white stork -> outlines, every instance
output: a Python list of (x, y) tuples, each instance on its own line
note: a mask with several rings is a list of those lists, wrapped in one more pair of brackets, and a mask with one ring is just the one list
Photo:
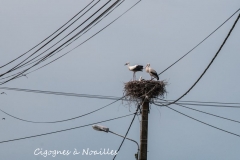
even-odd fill
[(143, 81), (146, 80), (141, 77), (143, 76), (140, 76), (139, 81)]
[[(151, 80), (155, 78), (157, 78), (155, 79), (159, 80), (159, 77), (157, 73), (154, 69), (150, 68), (150, 64), (148, 63), (145, 68), (147, 73), (149, 73), (151, 77)], [(152, 78), (153, 76), (154, 78)]]
[(136, 73), (138, 71), (142, 71), (143, 70), (143, 66), (141, 65), (136, 65), (132, 66), (128, 65), (131, 63), (128, 62), (124, 65), (127, 65), (129, 70), (132, 71), (133, 71), (133, 80), (137, 79), (136, 78), (135, 72)]

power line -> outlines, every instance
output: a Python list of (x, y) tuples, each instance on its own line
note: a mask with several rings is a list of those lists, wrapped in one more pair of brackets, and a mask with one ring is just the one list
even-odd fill
[(227, 118), (213, 114), (206, 112), (191, 108), (180, 104), (175, 103), (175, 105), (177, 105), (184, 108), (196, 111), (202, 113), (206, 114), (219, 118), (231, 121), (233, 122), (240, 123), (240, 121), (235, 120)]
[[(124, 97), (120, 97), (122, 98), (117, 99), (113, 102), (111, 102), (111, 103), (100, 108), (87, 113), (79, 116), (63, 120), (53, 121), (44, 121), (46, 122), (39, 121), (25, 120), (27, 119), (20, 118), (13, 115), (4, 111), (5, 110), (0, 109), (0, 111), (13, 118), (21, 121), (32, 123), (57, 123), (64, 122), (80, 118), (87, 115), (91, 114), (98, 111), (111, 105), (112, 104), (113, 104), (122, 99), (122, 101)], [(226, 119), (240, 123), (238, 121), (229, 119), (227, 118), (222, 117), (220, 118)], [(188, 108), (196, 111), (203, 112), (203, 111), (198, 110), (194, 109), (184, 106), (186, 108)], [(112, 98), (98, 98), (101, 99), (114, 99)], [(179, 104), (180, 103), (174, 103), (177, 105), (183, 106)], [(240, 106), (234, 106), (232, 107), (236, 107), (240, 108)], [(211, 115), (210, 113), (204, 112), (207, 114)], [(214, 116), (219, 117), (221, 116), (214, 115)], [(93, 97), (86, 97), (89, 98), (95, 98)], [(164, 106), (164, 104), (162, 105), (158, 105), (160, 106)], [(158, 103), (162, 103), (160, 102), (155, 102)], [(200, 104), (199, 106), (201, 106)]]
[(115, 100), (120, 98), (122, 97), (106, 96), (98, 95), (82, 94), (75, 93), (59, 92), (50, 91), (38, 90), (26, 89), (20, 88), (16, 88), (4, 87), (0, 87), (0, 89), (4, 90), (17, 91), (26, 92), (33, 93), (48, 94), (54, 95), (69, 96), (80, 97), (93, 98), (108, 99)]
[(50, 132), (42, 134), (41, 134), (30, 136), (19, 138), (13, 139), (2, 141), (0, 141), (0, 143), (5, 143), (14, 141), (26, 139), (31, 138), (42, 136), (47, 135), (58, 133), (67, 131), (76, 129), (85, 127), (96, 124), (105, 122), (114, 120), (122, 118), (135, 114), (134, 112), (133, 114), (129, 114), (127, 115), (114, 118), (106, 120), (93, 123), (89, 124), (76, 127), (66, 129), (62, 130), (54, 131), (55, 132)]
[[(138, 106), (132, 120), (125, 135), (117, 151), (117, 153), (119, 152), (122, 146), (122, 145), (124, 142), (130, 129), (135, 118), (140, 107), (140, 105), (138, 105)], [(116, 154), (113, 159), (114, 160), (115, 159), (117, 155), (118, 154)]]
[(77, 16), (86, 8), (91, 4), (94, 0), (92, 1), (80, 11), (75, 15), (68, 21), (63, 25), (55, 31), (49, 36), (35, 46), (29, 50), (18, 57), (7, 63), (1, 66), (0, 67), (1, 68), (2, 68), (8, 65), (9, 64), (10, 64), (20, 58), (34, 49), (45, 41), (49, 38), (56, 33), (66, 25)]
[[(76, 34), (65, 42), (55, 49), (45, 56), (41, 58), (43, 59), (41, 60), (33, 65), (33, 66), (30, 67), (19, 73), (21, 74), (18, 75), (22, 74), (30, 69), (34, 67), (43, 61), (49, 56), (55, 52), (63, 46), (69, 42), (82, 32), (82, 30)], [(117, 1), (107, 9), (99, 16), (93, 20), (90, 24), (83, 29), (84, 31), (87, 28), (98, 19), (107, 11), (116, 4), (116, 2), (119, 2), (119, 0), (117, 0)], [(95, 12), (86, 20), (80, 25), (80, 26), (92, 17), (103, 8), (112, 0), (110, 0), (102, 6)], [(3, 84), (11, 80), (12, 80), (17, 77), (16, 75), (13, 79), (12, 77), (11, 79), (4, 82), (1, 83)], [(12, 71), (12, 69), (8, 71), (3, 74), (0, 75), (1, 76), (2, 76)], [(34, 54), (36, 54), (34, 53), (31, 55), (29, 56), (32, 56)], [(22, 63), (21, 61), (20, 65)], [(15, 68), (14, 66), (13, 70)], [(24, 62), (26, 59), (23, 61)]]
[[(108, 13), (101, 19), (89, 28), (82, 34), (80, 35), (71, 42), (54, 53), (45, 59), (44, 61), (50, 58), (56, 54), (61, 51), (65, 48), (67, 47), (82, 36), (95, 26), (97, 24), (100, 22), (106, 17), (113, 11), (122, 4), (125, 0), (124, 0), (116, 6), (115, 7), (114, 9), (113, 9)], [(18, 67), (21, 68), (36, 62), (42, 58), (40, 58), (30, 63), (26, 64), (22, 65), (24, 66)], [(0, 78), (3, 79), (5, 78)]]
[[(120, 3), (113, 9), (108, 13), (101, 19), (96, 23), (93, 25), (82, 34), (80, 35), (71, 42), (66, 45), (52, 54), (45, 58), (42, 62), (45, 61), (61, 51), (65, 48), (67, 47), (78, 39), (86, 33), (91, 29), (97, 24), (100, 22), (113, 11), (122, 4), (125, 0), (124, 0)], [(25, 67), (34, 63), (43, 59), (41, 58), (38, 59), (31, 62), (26, 62), (29, 64), (26, 64), (26, 63), (21, 66), (20, 66), (16, 69), (19, 69), (23, 67)], [(15, 76), (16, 75), (20, 75), (21, 72), (20, 72), (13, 74), (9, 76), (2, 78), (0, 78), (0, 80)], [(45, 66), (49, 64), (49, 63), (32, 71), (25, 74), (24, 75), (25, 75), (29, 74), (39, 69), (44, 67)], [(50, 62), (51, 63), (62, 57), (61, 55), (60, 57)], [(46, 50), (45, 51), (40, 54), (42, 54), (48, 50), (48, 49)], [(17, 77), (18, 78), (22, 77), (23, 75), (21, 76)], [(56, 45), (58, 43), (57, 41)], [(37, 58), (36, 56), (35, 58)]]
[[(231, 103), (221, 102), (217, 102), (203, 101), (182, 101), (184, 100), (178, 102), (183, 102), (190, 103), (188, 102), (192, 103), (190, 102), (201, 103), (209, 103), (222, 104), (235, 104), (240, 105), (240, 103)], [(166, 101), (170, 101), (170, 102), (175, 100), (168, 100)], [(164, 99), (160, 99), (158, 100), (162, 100)]]
[[(17, 91), (31, 93), (48, 94), (52, 95), (65, 96), (79, 97), (86, 98), (106, 99), (111, 100), (116, 100), (121, 99), (125, 101), (126, 100), (122, 97), (110, 96), (99, 95), (81, 94), (77, 93), (59, 92), (53, 91), (35, 90), (30, 89), (16, 88), (4, 87), (0, 87), (0, 89), (4, 90)], [(236, 104), (236, 105), (240, 104), (240, 103), (232, 103), (214, 102), (210, 102), (196, 101), (177, 101), (179, 102), (175, 104), (189, 105), (202, 106), (206, 106), (219, 107), (240, 108), (240, 106), (236, 106), (228, 105), (226, 104)], [(174, 100), (166, 100), (171, 102)], [(216, 105), (214, 105), (214, 103), (218, 104)], [(158, 100), (162, 100), (164, 99), (160, 99)], [(193, 102), (191, 103), (187, 103), (189, 102)], [(222, 104), (223, 105), (218, 105), (220, 104)], [(209, 103), (211, 104), (206, 104)], [(194, 102), (196, 103), (192, 103)]]
[[(38, 49), (36, 51), (26, 58), (20, 63), (8, 71), (3, 74), (0, 75), (1, 76), (5, 75), (6, 74), (15, 70), (17, 70), (14, 68), (18, 68), (18, 66), (24, 62), (35, 54), (47, 45), (57, 37), (61, 34), (73, 24), (80, 18), (87, 13), (90, 9), (96, 5), (99, 1), (97, 2), (84, 13), (77, 19), (65, 28), (59, 33), (52, 38), (47, 42), (44, 44)], [(82, 11), (86, 8), (88, 7), (89, 6), (85, 7)], [(40, 55), (44, 53), (44, 52), (40, 54)]]
[(89, 115), (93, 113), (103, 109), (115, 103), (123, 98), (125, 97), (123, 97), (121, 98), (116, 100), (102, 107), (87, 113), (82, 115), (67, 119), (55, 121), (44, 121), (46, 122), (40, 121), (35, 121), (27, 120), (20, 118), (17, 117), (10, 114), (6, 112), (1, 109), (0, 110), (2, 112), (15, 119), (26, 122), (33, 123), (42, 123), (40, 124), (45, 123), (52, 123), (50, 124), (55, 123), (57, 123), (64, 122), (76, 119), (83, 117), (87, 115)]
[(185, 108), (199, 112), (210, 115), (216, 117), (227, 120), (238, 123), (240, 123), (240, 121), (235, 120), (227, 118), (213, 114), (202, 111), (195, 109), (185, 106), (177, 104), (175, 105), (177, 105)]
[[(57, 123), (64, 122), (80, 118), (87, 115), (91, 114), (98, 111), (111, 105), (112, 104), (113, 104), (120, 100), (124, 100), (123, 98), (125, 97), (118, 98), (120, 99), (112, 98), (95, 97), (88, 96), (90, 97), (85, 96), (83, 97), (90, 98), (107, 99), (115, 99), (115, 101), (111, 102), (111, 103), (104, 106), (100, 108), (87, 113), (79, 116), (63, 120), (53, 121), (44, 121), (46, 122), (39, 121), (25, 120), (27, 119), (20, 118), (13, 115), (4, 111), (5, 110), (0, 109), (0, 111), (13, 118), (21, 121), (32, 123)], [(203, 111), (198, 110), (184, 106), (184, 107), (187, 108), (191, 109), (196, 111), (203, 112)], [(227, 118), (221, 117), (221, 118), (230, 120), (236, 122), (240, 123), (238, 121), (229, 119)], [(240, 106), (231, 106), (230, 107), (239, 108), (240, 108)], [(174, 103), (177, 105), (183, 106), (183, 105), (180, 104), (182, 103)], [(204, 112), (207, 114), (211, 115), (210, 113)], [(221, 116), (214, 115), (214, 116), (219, 117)], [(158, 105), (160, 106), (164, 106), (164, 104), (162, 105)], [(225, 107), (229, 107), (229, 106), (222, 106)], [(157, 102), (155, 103), (159, 103), (161, 102)], [(203, 105), (199, 105), (197, 106), (201, 106)], [(190, 104), (185, 104), (188, 105)], [(204, 105), (207, 106), (209, 105)], [(192, 105), (191, 103), (190, 105)]]
[[(18, 76), (22, 74), (35, 66), (39, 64), (45, 60), (46, 60), (46, 58), (55, 52), (63, 46), (69, 42), (73, 39), (83, 31), (87, 29), (87, 28), (93, 24), (100, 18), (105, 14), (119, 2), (121, 1), (119, 0), (118, 0), (114, 3), (104, 11), (101, 15), (96, 18), (87, 26), (82, 30), (76, 34), (71, 38), (64, 43), (59, 47), (47, 55), (42, 58), (42, 60), (41, 60), (32, 66), (19, 73), (18, 75), (4, 82), (2, 82), (2, 84), (6, 83), (16, 78), (18, 78)], [(91, 37), (85, 41), (83, 42), (85, 42), (91, 38), (93, 37), (93, 36)], [(54, 60), (54, 61), (58, 59), (58, 58)], [(107, 4), (106, 2), (105, 6)], [(75, 48), (77, 48), (76, 46)]]
[[(15, 69), (15, 66), (12, 70), (11, 68), (11, 71), (18, 69), (18, 68), (23, 66), (27, 64), (43, 54), (47, 51), (54, 47), (56, 45), (67, 37), (75, 31), (84, 24), (96, 14), (108, 4), (111, 0), (110, 0), (106, 3), (95, 12), (82, 23), (79, 25), (69, 33), (61, 39), (58, 41), (53, 45), (49, 48), (40, 54), (28, 61), (21, 65), (20, 64), (22, 63), (29, 58), (34, 54), (45, 46), (45, 45), (43, 46), (38, 50), (31, 55), (22, 62), (19, 64), (20, 66), (17, 65)], [(96, 3), (86, 11), (83, 15), (78, 18), (80, 18), (84, 15), (90, 10), (98, 3), (101, 1), (99, 0)], [(68, 28), (66, 28), (62, 31), (47, 43), (45, 44), (47, 45), (49, 43), (63, 32)], [(68, 27), (70, 26), (78, 20), (77, 18), (77, 20), (73, 22), (73, 23), (68, 26)], [(46, 59), (44, 57), (40, 58), (40, 59), (44, 58), (42, 59)], [(48, 53), (50, 54), (46, 55), (47, 56), (53, 53)]]
[(201, 104), (187, 103), (179, 103), (180, 101), (177, 103), (173, 103), (176, 104), (188, 105), (195, 106), (203, 106), (216, 107), (232, 108), (240, 108), (240, 106), (236, 106), (224, 105), (219, 105), (205, 104)]
[(167, 105), (173, 104), (180, 100), (182, 98), (189, 92), (194, 88), (194, 87), (200, 80), (212, 64), (215, 59), (218, 55), (224, 45), (229, 37), (234, 28), (238, 21), (240, 17), (240, 14), (239, 14), (233, 25), (228, 34), (224, 40), (220, 47), (214, 56), (211, 61), (200, 76), (192, 86), (181, 96), (176, 100), (172, 102), (171, 102)]
[[(172, 108), (167, 105), (165, 105), (166, 107), (176, 112), (189, 118), (199, 122), (206, 125), (221, 131), (234, 135), (240, 137), (240, 135), (233, 133), (228, 131), (214, 126), (204, 122), (192, 117), (185, 114), (177, 110)], [(155, 105), (160, 106), (158, 104), (154, 103)]]
[[(48, 65), (57, 60), (61, 58), (67, 54), (74, 50), (89, 40), (101, 32), (112, 24), (121, 17), (129, 11), (138, 4), (141, 0), (138, 1), (128, 9), (119, 16), (116, 18), (111, 22), (100, 30), (90, 37), (75, 47), (69, 51), (57, 58), (42, 66), (32, 71), (25, 74), (26, 75), (36, 71)], [(16, 77), (12, 79), (12, 80), (16, 78), (20, 78), (16, 76)], [(22, 73), (19, 73), (20, 76)]]
[(206, 40), (220, 28), (229, 20), (238, 12), (240, 11), (240, 8), (236, 11), (226, 20), (212, 32), (200, 42), (198, 44), (185, 54), (176, 61), (169, 66), (161, 72), (157, 75), (160, 75), (166, 71), (182, 59), (190, 53), (195, 49)]

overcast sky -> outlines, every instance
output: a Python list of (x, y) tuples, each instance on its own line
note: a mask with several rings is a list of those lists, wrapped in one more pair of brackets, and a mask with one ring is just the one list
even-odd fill
[[(87, 42), (54, 63), (25, 77), (20, 78), (5, 84), (0, 87), (11, 87), (98, 95), (115, 96), (122, 97), (124, 84), (132, 79), (132, 73), (124, 65), (125, 63), (146, 65), (148, 63), (159, 73), (191, 49), (221, 24), (239, 8), (240, 0), (207, 0), (197, 1), (187, 0), (181, 1), (143, 0), (130, 11), (99, 34)], [(223, 132), (197, 122), (172, 111), (167, 108), (152, 105), (149, 116), (148, 159), (177, 160), (237, 160), (240, 156), (240, 137)], [(0, 0), (0, 65), (5, 64), (28, 50), (52, 33), (88, 4), (91, 0), (40, 0), (36, 1), (24, 0)], [(55, 157), (48, 156), (34, 155), (34, 151), (38, 148), (45, 150), (67, 150), (74, 151), (75, 147), (80, 153), (84, 149), (98, 150), (105, 149), (117, 150), (122, 139), (110, 133), (97, 132), (90, 126), (78, 129), (39, 137), (0, 144), (0, 151), (1, 159), (10, 160), (44, 159), (75, 160), (80, 159), (93, 160), (100, 159), (105, 160), (113, 159), (111, 155), (93, 156), (73, 155), (65, 156), (59, 155)], [(112, 102), (112, 100), (91, 99), (0, 90), (8, 95), (0, 94), (1, 109), (19, 118), (35, 121), (55, 121), (75, 117), (92, 111)], [(212, 101), (219, 102), (239, 102), (240, 91), (239, 56), (240, 21), (236, 26), (224, 47), (208, 71), (200, 81), (182, 100)], [(160, 80), (164, 80), (168, 82), (166, 99), (173, 100), (181, 96), (197, 79), (206, 67), (220, 46), (233, 24), (238, 14), (237, 14), (200, 46), (173, 67), (160, 76)], [(55, 131), (97, 122), (129, 114), (135, 112), (135, 106), (128, 107), (120, 101), (104, 109), (84, 117), (66, 122), (51, 124), (34, 124), (20, 121), (12, 118), (0, 111), (0, 141), (2, 141)], [(210, 124), (240, 135), (240, 125), (236, 123), (181, 108), (173, 105), (175, 109)], [(137, 1), (126, 0), (121, 6), (84, 36), (79, 39), (59, 54), (65, 53), (79, 44), (116, 18)], [(240, 121), (240, 110), (235, 108), (227, 108), (192, 106), (198, 109), (211, 113)], [(108, 127), (114, 132), (124, 135), (131, 121), (132, 116), (100, 124)], [(136, 144), (126, 140), (123, 145), (116, 159), (133, 159), (137, 149)], [(136, 118), (127, 137), (139, 142), (140, 132), (140, 125), (138, 119)], [(137, 78), (141, 76), (146, 79), (150, 78), (146, 71), (137, 73)], [(108, 0), (102, 0), (99, 5), (104, 3)], [(2, 74), (6, 69), (1, 69)]]

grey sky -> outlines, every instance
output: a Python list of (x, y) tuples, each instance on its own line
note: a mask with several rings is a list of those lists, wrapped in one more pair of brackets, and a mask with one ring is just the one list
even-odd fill
[[(47, 67), (25, 77), (10, 82), (2, 86), (77, 93), (116, 96), (122, 96), (124, 83), (132, 79), (132, 73), (123, 65), (128, 61), (132, 64), (141, 64), (145, 66), (148, 62), (158, 72), (163, 70), (193, 47), (215, 29), (240, 7), (240, 0), (212, 0), (192, 1), (188, 0), (180, 1), (143, 0), (135, 7), (105, 30), (89, 41), (66, 56)], [(166, 108), (162, 108), (152, 105), (149, 117), (149, 150), (148, 155), (149, 159), (178, 160), (235, 160), (239, 159), (240, 138), (214, 129), (185, 117)], [(41, 0), (36, 1), (24, 0), (0, 0), (0, 18), (1, 22), (0, 29), (0, 65), (6, 63), (29, 49), (45, 38), (67, 21), (87, 4), (88, 0), (81, 1), (71, 0)], [(104, 100), (47, 95), (9, 91), (4, 91), (8, 95), (0, 95), (1, 109), (18, 117), (25, 119), (37, 121), (52, 121), (70, 118), (83, 114), (103, 106), (111, 102), (110, 100)], [(41, 148), (45, 150), (71, 150), (75, 148), (80, 151), (87, 148), (94, 150), (107, 149), (117, 150), (122, 139), (109, 133), (96, 132), (90, 126), (79, 129), (35, 138), (0, 144), (0, 151), (1, 159), (9, 160), (44, 159), (54, 159), (53, 157), (33, 156), (34, 149)], [(226, 44), (213, 64), (198, 84), (182, 100), (189, 100), (231, 102), (239, 102), (240, 85), (239, 62), (240, 57), (239, 52), (240, 23), (239, 21)], [(181, 96), (195, 81), (205, 68), (218, 49), (238, 15), (235, 15), (231, 20), (188, 56), (173, 67), (160, 76), (161, 80), (167, 80), (169, 84), (167, 88), (168, 93), (166, 98), (173, 100)], [(129, 114), (129, 108), (119, 102), (96, 113), (72, 121), (55, 124), (33, 124), (18, 121), (0, 112), (0, 141), (29, 136), (69, 128)], [(240, 134), (239, 124), (198, 113), (174, 106), (178, 110), (205, 122), (235, 133)], [(80, 43), (123, 12), (135, 2), (127, 1), (85, 37), (74, 43), (67, 51)], [(208, 112), (240, 121), (240, 109), (233, 109), (206, 107), (195, 107)], [(130, 123), (133, 116), (101, 124), (109, 127), (112, 131), (124, 135)], [(122, 147), (117, 159), (134, 159), (134, 155), (137, 149), (135, 144), (126, 140)], [(112, 156), (75, 156), (71, 155), (65, 156), (58, 155), (55, 159), (79, 159), (90, 160), (101, 159), (105, 160), (112, 159)], [(139, 142), (139, 122), (136, 118), (128, 136)], [(150, 78), (146, 72), (137, 73), (137, 77)], [(135, 105), (130, 108), (132, 114), (135, 110)], [(5, 121), (1, 120), (5, 116)]]

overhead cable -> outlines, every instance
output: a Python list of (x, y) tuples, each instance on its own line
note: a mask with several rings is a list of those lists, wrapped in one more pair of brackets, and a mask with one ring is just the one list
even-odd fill
[(195, 87), (195, 86), (200, 80), (212, 64), (213, 63), (215, 59), (218, 55), (224, 45), (228, 39), (234, 28), (238, 21), (240, 17), (240, 14), (239, 14), (233, 25), (228, 34), (224, 40), (220, 47), (214, 56), (211, 61), (200, 76), (195, 82), (184, 94), (174, 101), (169, 103), (170, 104), (166, 104), (168, 105), (173, 104), (180, 100), (182, 98)]
[(52, 123), (50, 124), (55, 123), (59, 123), (69, 121), (83, 117), (91, 114), (98, 111), (103, 109), (115, 103), (123, 98), (125, 97), (123, 97), (121, 98), (116, 100), (102, 107), (87, 113), (75, 117), (62, 120), (52, 121), (36, 121), (28, 120), (20, 118), (17, 117), (10, 114), (6, 112), (1, 109), (0, 110), (2, 112), (15, 119), (26, 122), (33, 123), (50, 123), (48, 124)]
[(65, 129), (52, 132), (45, 133), (36, 135), (30, 136), (19, 138), (13, 139), (2, 141), (0, 141), (0, 143), (5, 143), (15, 141), (26, 139), (38, 137), (52, 134), (63, 132), (72, 130), (85, 127), (96, 124), (110, 121), (126, 117), (130, 116), (134, 114), (136, 113), (133, 113), (133, 114), (129, 114), (127, 115), (114, 118), (106, 120), (93, 123), (89, 124), (76, 127)]
[[(192, 117), (185, 114), (177, 110), (170, 107), (168, 106), (170, 105), (165, 105), (166, 107), (176, 112), (189, 118), (199, 122), (206, 125), (221, 131), (234, 135), (238, 137), (240, 137), (240, 135), (236, 134), (232, 132), (230, 132), (228, 131), (214, 126), (204, 122)], [(158, 104), (154, 103), (154, 104), (158, 106)]]
[[(128, 9), (119, 16), (116, 18), (111, 22), (100, 30), (90, 37), (75, 47), (69, 51), (59, 57), (44, 65), (32, 71), (25, 74), (26, 75), (36, 71), (48, 65), (61, 58), (72, 51), (79, 47), (86, 42), (101, 32), (112, 24), (121, 17), (129, 11), (138, 4), (141, 0), (138, 1)], [(15, 76), (14, 78), (9, 80), (9, 81), (14, 79), (17, 78), (21, 77), (21, 76)], [(19, 73), (19, 75), (23, 74), (21, 73)]]
[[(81, 30), (80, 32), (79, 32), (69, 39), (55, 49), (45, 56), (44, 57), (43, 56), (41, 60), (30, 67), (19, 73), (21, 74), (18, 75), (22, 74), (30, 69), (35, 66), (39, 64), (40, 63), (50, 55), (52, 54), (60, 48), (69, 42), (82, 32)], [(84, 21), (84, 23), (88, 20), (92, 17), (103, 8), (112, 0), (110, 0), (102, 6), (100, 8)], [(0, 75), (1, 76), (2, 76), (10, 72), (18, 66), (18, 65), (8, 71)], [(3, 84), (13, 79), (17, 77), (16, 75), (14, 78), (11, 78), (11, 79), (4, 82), (1, 83)], [(91, 22), (91, 23), (97, 20), (98, 17), (99, 19), (99, 15), (95, 20)], [(33, 55), (34, 54), (30, 55), (27, 59), (31, 56)], [(88, 26), (84, 28), (85, 30)], [(118, 3), (119, 0), (117, 0)], [(109, 9), (108, 7), (107, 11)], [(81, 24), (80, 25), (84, 24), (83, 23)], [(43, 48), (45, 46), (44, 44)], [(22, 63), (21, 61), (20, 65)], [(23, 61), (24, 62), (26, 59)], [(112, 7), (111, 5), (110, 7)]]
[[(90, 16), (83, 22), (74, 29), (69, 33), (65, 36), (59, 40), (53, 45), (40, 54), (30, 60), (26, 62), (25, 61), (37, 52), (44, 47), (54, 39), (67, 29), (68, 28), (66, 28), (53, 38), (47, 43), (38, 50), (28, 57), (23, 61), (12, 69), (10, 71), (16, 70), (17, 69), (27, 64), (40, 56), (48, 51), (59, 43), (63, 40), (65, 39), (80, 27), (84, 24), (96, 14), (108, 4), (111, 0), (110, 0), (106, 3)], [(84, 14), (79, 17), (80, 18), (84, 15), (90, 10), (99, 2), (101, 1), (99, 0), (96, 3), (88, 9)], [(44, 57), (48, 57), (47, 56), (53, 53), (51, 51), (50, 53), (43, 57), (41, 58), (40, 59), (40, 60), (44, 59)], [(70, 26), (78, 20), (77, 18), (73, 23), (68, 26), (68, 27)], [(25, 62), (24, 64), (20, 65), (21, 63)], [(86, 26), (85, 28), (87, 28)], [(18, 66), (19, 65), (21, 66)]]
[[(175, 105), (188, 109), (198, 112), (209, 115), (219, 118), (234, 122), (239, 123), (240, 123), (240, 121), (235, 120), (228, 118), (227, 118), (213, 114), (199, 110), (192, 108), (179, 104), (174, 103), (176, 104)], [(162, 102), (161, 104), (163, 104)]]
[[(104, 99), (113, 100), (117, 100), (123, 97), (111, 96), (100, 95), (84, 94), (75, 93), (63, 92), (50, 91), (40, 90), (26, 89), (20, 88), (4, 87), (0, 87), (0, 91), (1, 89), (4, 90), (17, 91), (31, 93), (46, 94), (62, 96), (67, 96), (78, 97), (89, 98)], [(213, 102), (195, 101), (181, 101), (181, 100), (176, 103), (178, 104), (186, 105), (203, 106), (222, 107), (238, 108), (240, 108), (240, 103), (231, 103), (217, 102)], [(171, 102), (174, 100), (166, 100)], [(158, 99), (161, 100), (165, 100), (163, 99)], [(234, 106), (234, 105), (238, 105), (239, 106)], [(125, 100), (124, 98), (121, 100)], [(168, 102), (164, 102), (162, 103), (166, 103)], [(196, 103), (193, 103), (194, 102)], [(229, 104), (231, 105), (228, 105)]]
[(176, 61), (169, 66), (161, 72), (157, 75), (160, 75), (166, 71), (182, 59), (190, 53), (195, 49), (206, 40), (220, 28), (228, 21), (237, 13), (240, 11), (240, 8), (236, 11), (227, 19), (219, 26), (212, 32), (200, 42), (189, 51), (181, 57)]
[[(56, 51), (52, 54), (46, 57), (42, 62), (45, 61), (61, 51), (65, 48), (72, 44), (74, 42), (86, 33), (91, 29), (97, 24), (100, 22), (113, 11), (122, 4), (125, 0), (124, 0), (116, 6), (115, 7), (114, 9), (113, 9), (97, 22), (89, 28), (84, 32), (78, 36), (73, 40), (60, 49)], [(9, 78), (14, 76), (19, 75), (19, 76), (15, 78), (19, 78), (27, 75), (40, 69), (41, 68), (45, 67), (46, 65), (43, 66), (38, 68), (32, 71), (21, 75), (21, 72), (16, 73), (6, 77), (2, 78), (0, 78), (0, 80)], [(25, 67), (39, 61), (43, 59), (42, 57), (40, 58), (39, 58), (35, 60), (31, 60), (32, 62), (29, 61), (29, 62), (23, 64), (16, 69), (19, 69), (23, 67)], [(47, 65), (55, 61), (60, 58), (56, 58), (56, 59), (47, 64)], [(48, 49), (41, 53), (41, 54), (45, 53)], [(61, 41), (61, 40), (54, 44), (54, 45)], [(83, 29), (82, 31), (84, 31)], [(36, 56), (35, 58), (37, 58)]]
[[(138, 106), (132, 120), (125, 135), (117, 151), (117, 153), (119, 152), (127, 136), (130, 129), (135, 118), (137, 114), (139, 109), (140, 109), (140, 105), (138, 105)], [(116, 153), (113, 159), (114, 160), (116, 157), (117, 155)]]
[(80, 11), (69, 20), (63, 25), (55, 31), (49, 36), (35, 46), (29, 50), (18, 57), (7, 63), (1, 66), (0, 67), (1, 68), (2, 68), (15, 61), (28, 53), (34, 49), (45, 41), (56, 33), (65, 26), (77, 16), (85, 9), (91, 4), (94, 0), (92, 1), (88, 4)]
[[(65, 48), (72, 44), (74, 42), (90, 30), (100, 22), (112, 12), (124, 2), (125, 0), (122, 1), (122, 2), (117, 5), (103, 17), (90, 27), (83, 33), (78, 36), (73, 40), (63, 47), (51, 55), (47, 57), (44, 61), (50, 58), (61, 51)], [(25, 64), (18, 68), (21, 68), (36, 62), (42, 59), (40, 58), (38, 59), (33, 61), (27, 64)], [(1, 78), (1, 79), (5, 79), (6, 77), (5, 78)]]

